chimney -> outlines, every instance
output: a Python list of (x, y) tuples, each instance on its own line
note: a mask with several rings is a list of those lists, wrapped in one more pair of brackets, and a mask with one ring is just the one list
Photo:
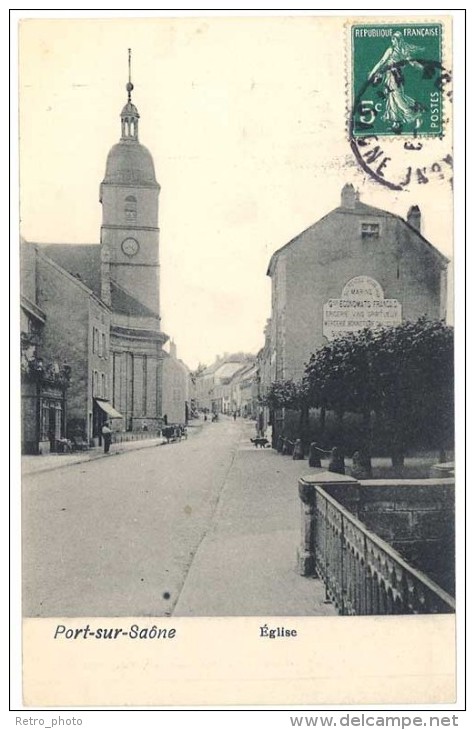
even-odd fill
[(170, 340), (169, 346), (170, 356), (176, 359), (177, 357), (177, 347), (174, 341), (172, 340)]
[(419, 232), (421, 232), (421, 213), (420, 208), (416, 205), (410, 206), (407, 216), (407, 223), (413, 228)]
[(103, 245), (101, 248), (101, 299), (107, 306), (111, 307), (111, 288), (110, 265), (110, 254), (108, 249)]
[(341, 195), (341, 206), (345, 208), (354, 209), (356, 201), (359, 200), (359, 195), (352, 184), (347, 184), (342, 188)]

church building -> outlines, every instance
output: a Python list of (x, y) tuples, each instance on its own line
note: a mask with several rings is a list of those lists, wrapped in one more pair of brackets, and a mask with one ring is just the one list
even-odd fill
[[(173, 375), (175, 367), (180, 374), (184, 369), (177, 359), (162, 348), (168, 337), (161, 329), (160, 303), (159, 230), (158, 222), (160, 185), (157, 181), (152, 154), (139, 140), (139, 112), (132, 100), (133, 85), (130, 79), (130, 58), (129, 54), (129, 80), (126, 86), (127, 98), (120, 115), (120, 139), (110, 150), (107, 158), (104, 177), (100, 185), (99, 200), (102, 206), (102, 221), (99, 244), (36, 244), (38, 251), (80, 282), (107, 312), (102, 330), (99, 325), (90, 335), (89, 359), (102, 349), (105, 372), (104, 388), (96, 387), (94, 370), (89, 362), (87, 390), (89, 394), (87, 412), (77, 413), (68, 409), (69, 418), (81, 423), (83, 432), (89, 441), (98, 437), (104, 420), (111, 417), (116, 430), (158, 430), (163, 423), (164, 359), (168, 362), (165, 369), (174, 382), (176, 398), (183, 400), (183, 414), (185, 410), (186, 392), (176, 394), (176, 379)], [(47, 315), (49, 297), (40, 291), (37, 296), (47, 300), (42, 306)], [(69, 301), (62, 301), (64, 317), (68, 318)], [(75, 362), (71, 362), (71, 381), (74, 385)]]

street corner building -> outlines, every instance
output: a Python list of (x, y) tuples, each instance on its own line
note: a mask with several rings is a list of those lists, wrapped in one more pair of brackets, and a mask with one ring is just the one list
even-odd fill
[(160, 303), (159, 230), (159, 186), (151, 153), (139, 140), (139, 113), (132, 101), (133, 83), (126, 84), (127, 99), (120, 115), (120, 139), (109, 151), (99, 197), (103, 209), (99, 244), (37, 243), (21, 242), (22, 382), (22, 444), (24, 453), (42, 453), (54, 448), (63, 438), (72, 436), (88, 445), (100, 442), (103, 421), (111, 419), (114, 431), (160, 430), (165, 414), (169, 423), (185, 423), (188, 411), (189, 370), (177, 357), (175, 345), (167, 352), (162, 348), (169, 338), (161, 329)]
[(258, 357), (260, 388), (262, 394), (277, 380), (301, 380), (311, 355), (334, 338), (368, 327), (398, 324), (425, 316), (430, 320), (446, 320), (448, 259), (422, 235), (422, 213), (416, 203), (410, 207), (406, 220), (390, 212), (365, 204), (352, 184), (345, 184), (341, 192), (341, 204), (275, 252), (271, 257), (267, 273), (272, 281), (272, 313), (265, 329), (265, 343)]

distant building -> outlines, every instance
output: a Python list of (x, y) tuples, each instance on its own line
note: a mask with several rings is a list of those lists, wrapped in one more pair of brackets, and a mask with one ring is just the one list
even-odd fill
[(187, 424), (190, 416), (191, 398), (191, 376), (189, 368), (182, 361), (177, 358), (177, 352), (175, 343), (170, 342), (170, 355), (166, 354), (162, 362), (163, 374), (163, 388), (162, 403), (163, 417), (166, 417), (168, 424)]
[(221, 358), (217, 357), (215, 363), (205, 369), (196, 377), (195, 390), (197, 408), (214, 413), (232, 414), (240, 408), (241, 395), (238, 390), (240, 382), (240, 373), (244, 373), (254, 364), (255, 356), (242, 353), (232, 355), (225, 355)]
[(257, 365), (255, 361), (246, 365), (236, 372), (231, 381), (231, 412), (235, 412), (244, 417), (256, 418), (258, 413), (258, 408), (257, 369)]
[(267, 273), (272, 278), (272, 316), (266, 328), (266, 342), (259, 356), (260, 389), (262, 393), (276, 380), (301, 380), (311, 354), (335, 337), (369, 326), (397, 324), (403, 321), (415, 320), (424, 315), (431, 320), (446, 319), (447, 259), (421, 233), (421, 213), (417, 206), (411, 206), (406, 220), (389, 212), (362, 203), (352, 185), (344, 185), (340, 205), (272, 255)]
[[(174, 409), (174, 421), (184, 422), (189, 395), (186, 391), (185, 367), (162, 349), (169, 337), (161, 329), (159, 297), (159, 242), (158, 207), (160, 188), (156, 178), (153, 159), (148, 149), (139, 142), (139, 113), (131, 98), (133, 86), (129, 79), (127, 86), (127, 101), (121, 112), (121, 139), (109, 151), (99, 197), (102, 208), (100, 244), (35, 244), (42, 272), (48, 271), (49, 296), (41, 286), (36, 299), (48, 301), (47, 322), (55, 320), (59, 352), (67, 351), (73, 375), (68, 395), (67, 421), (82, 432), (88, 440), (99, 440), (103, 421), (112, 418), (115, 428), (125, 430), (160, 429), (164, 412), (163, 397), (168, 411)], [(45, 341), (44, 346), (48, 351), (53, 342)], [(28, 277), (28, 271), (22, 267), (22, 277)], [(49, 337), (49, 327), (45, 326), (44, 337)]]

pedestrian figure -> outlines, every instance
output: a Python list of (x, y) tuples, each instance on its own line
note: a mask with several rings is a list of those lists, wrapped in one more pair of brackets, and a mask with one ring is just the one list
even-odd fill
[(104, 453), (109, 453), (111, 442), (112, 432), (109, 426), (109, 422), (107, 420), (102, 427), (102, 432), (104, 449)]
[(301, 439), (296, 439), (292, 455), (293, 460), (303, 460), (304, 458), (304, 451), (303, 444)]
[(236, 421), (237, 414), (235, 410), (233, 413), (233, 420)]
[(341, 474), (345, 474), (344, 455), (338, 447), (333, 447), (331, 451), (331, 457), (330, 462), (328, 467), (328, 471)]

